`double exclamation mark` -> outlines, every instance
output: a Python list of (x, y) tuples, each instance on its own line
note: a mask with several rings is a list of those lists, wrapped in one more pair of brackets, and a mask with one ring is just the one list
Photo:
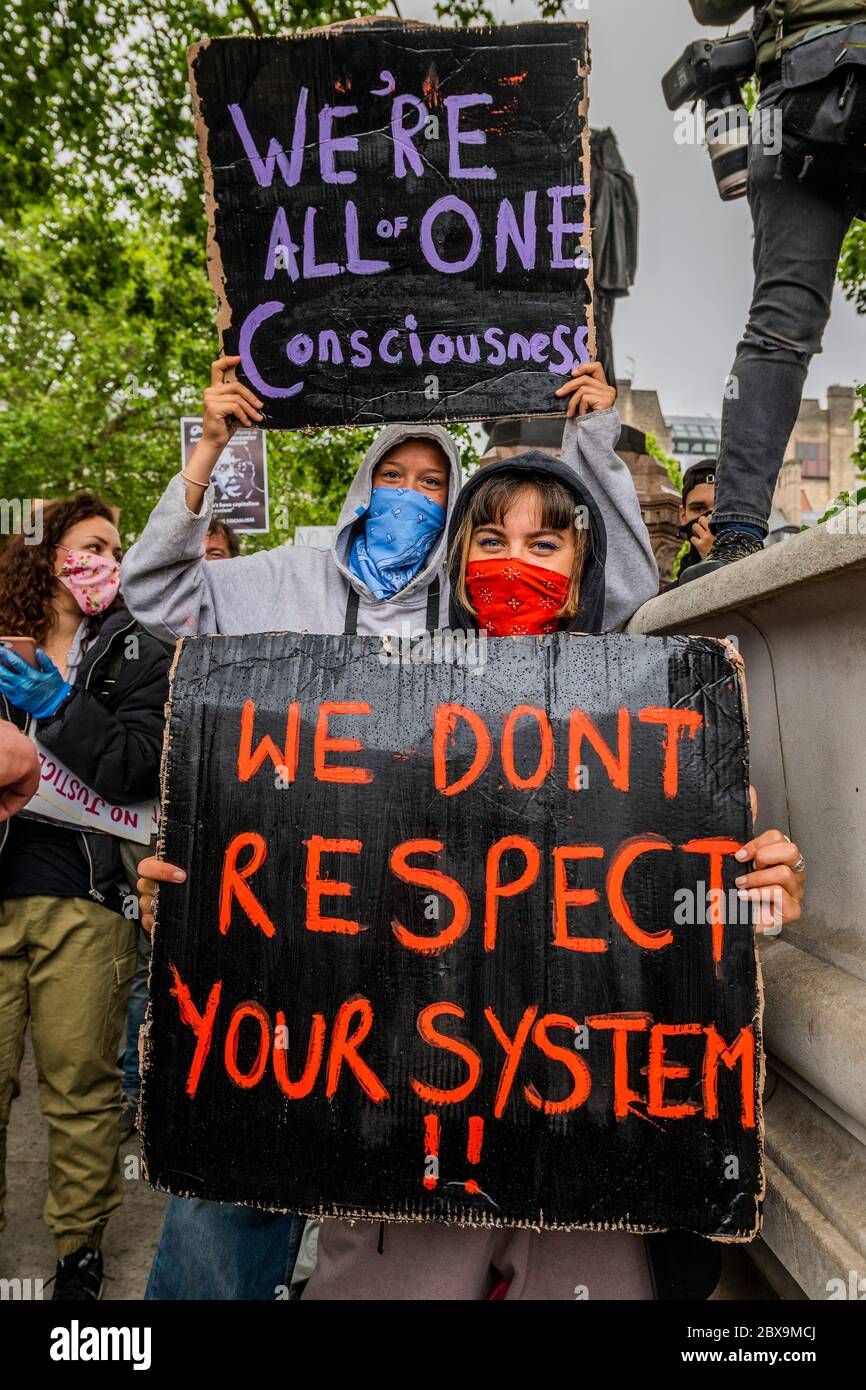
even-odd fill
[[(435, 1114), (428, 1114), (424, 1118), (425, 1168), (423, 1184), (427, 1190), (436, 1189), (439, 1179), (440, 1118)], [(467, 1157), (470, 1164), (477, 1165), (480, 1161), (484, 1131), (484, 1122), (481, 1116), (469, 1116), (468, 1126)], [(479, 1194), (481, 1190), (475, 1179), (467, 1179), (464, 1184), (465, 1191), (470, 1194)]]

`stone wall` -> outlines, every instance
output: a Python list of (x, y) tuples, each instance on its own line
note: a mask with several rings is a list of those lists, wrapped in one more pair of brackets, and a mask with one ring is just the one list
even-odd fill
[(768, 1064), (765, 1097), (766, 1196), (762, 1237), (754, 1246), (756, 1261), (783, 1297), (863, 1297), (866, 1292), (866, 862), (863, 825), (866, 808), (866, 740), (862, 731), (866, 678), (866, 508), (861, 508), (654, 600), (638, 611), (627, 630), (634, 633), (677, 633), (735, 637), (744, 657), (749, 693), (752, 780), (760, 796), (758, 829), (776, 826), (798, 843), (807, 862), (807, 900), (802, 920), (760, 945), (765, 995), (764, 1033)]

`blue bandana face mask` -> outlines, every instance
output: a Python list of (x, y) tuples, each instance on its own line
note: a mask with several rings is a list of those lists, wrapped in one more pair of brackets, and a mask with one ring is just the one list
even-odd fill
[(410, 488), (375, 487), (372, 491), (369, 508), (362, 514), (364, 526), (353, 543), (348, 562), (351, 572), (365, 582), (378, 601), (390, 598), (404, 588), (423, 567), (430, 551), (444, 528), (447, 513), (433, 499)]

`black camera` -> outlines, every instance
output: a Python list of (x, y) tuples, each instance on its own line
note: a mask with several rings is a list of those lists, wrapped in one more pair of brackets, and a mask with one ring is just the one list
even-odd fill
[(751, 32), (745, 32), (715, 41), (698, 40), (690, 44), (662, 79), (663, 93), (669, 109), (673, 111), (689, 102), (705, 101), (707, 142), (719, 194), (725, 202), (741, 197), (746, 191), (750, 130), (749, 115), (742, 98), (741, 84), (755, 73), (757, 60), (755, 43)]

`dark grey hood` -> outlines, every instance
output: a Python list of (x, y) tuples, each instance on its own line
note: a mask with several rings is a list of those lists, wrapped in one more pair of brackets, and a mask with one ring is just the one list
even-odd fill
[[(517, 475), (528, 480), (540, 477), (554, 478), (565, 486), (575, 498), (575, 504), (585, 507), (589, 516), (590, 546), (581, 582), (579, 608), (565, 630), (588, 633), (602, 632), (605, 601), (605, 564), (607, 556), (607, 533), (602, 515), (594, 496), (578, 482), (574, 469), (566, 463), (536, 448), (503, 461), (480, 468), (464, 486), (451, 513), (448, 529), (449, 548), (474, 493), (489, 477)], [(453, 629), (468, 630), (476, 627), (477, 619), (460, 604), (457, 598), (457, 557), (448, 568), (451, 591), (450, 624)]]

